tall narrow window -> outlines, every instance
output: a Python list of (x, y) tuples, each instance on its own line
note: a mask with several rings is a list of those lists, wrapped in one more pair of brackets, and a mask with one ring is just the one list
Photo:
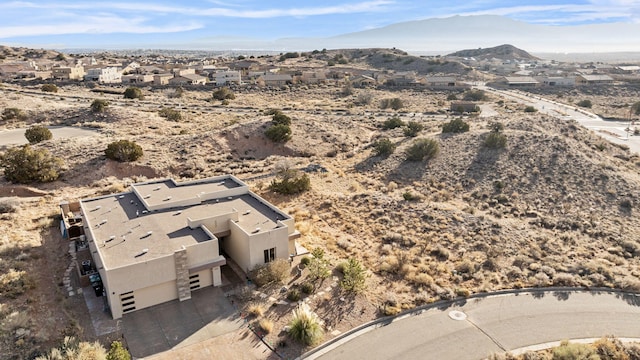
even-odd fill
[(267, 263), (275, 260), (275, 248), (271, 248), (269, 249), (265, 249), (264, 252), (264, 262)]

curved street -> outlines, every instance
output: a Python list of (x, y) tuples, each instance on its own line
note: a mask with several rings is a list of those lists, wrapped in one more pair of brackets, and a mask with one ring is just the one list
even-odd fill
[(309, 359), (353, 359), (357, 358), (378, 359), (439, 359), (476, 360), (485, 358), (491, 354), (517, 350), (536, 349), (536, 345), (545, 344), (567, 339), (592, 339), (610, 335), (626, 339), (640, 339), (640, 295), (607, 291), (549, 290), (529, 291), (465, 299), (424, 310), (418, 310), (392, 320), (384, 321), (321, 347), (302, 357)]

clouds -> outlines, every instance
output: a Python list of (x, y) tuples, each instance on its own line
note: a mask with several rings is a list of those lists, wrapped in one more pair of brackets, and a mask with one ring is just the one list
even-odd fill
[(271, 40), (283, 37), (327, 37), (406, 21), (457, 15), (476, 15), (485, 14), (500, 15), (532, 23), (557, 25), (580, 24), (617, 21), (632, 22), (640, 20), (640, 0), (567, 0), (563, 2), (556, 0), (450, 0), (445, 2), (434, 0), (269, 0), (192, 0), (180, 2), (171, 0), (109, 0), (92, 2), (84, 0), (46, 0), (16, 1), (0, 1), (0, 40), (4, 41), (44, 43), (49, 42), (49, 37), (56, 36), (55, 42), (74, 37), (85, 36), (88, 43), (92, 34), (113, 34), (113, 42), (142, 42), (140, 35), (154, 35), (161, 41), (172, 35), (174, 41), (182, 37), (192, 40), (216, 36), (237, 36)]

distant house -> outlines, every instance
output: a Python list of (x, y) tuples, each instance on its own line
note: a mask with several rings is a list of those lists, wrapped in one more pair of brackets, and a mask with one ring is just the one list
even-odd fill
[(350, 83), (355, 87), (367, 87), (374, 86), (377, 84), (377, 80), (372, 77), (365, 75), (358, 75), (354, 77), (349, 79)]
[(640, 73), (640, 66), (634, 65), (627, 65), (625, 66), (617, 66), (614, 70), (616, 73), (621, 74), (635, 74)]
[(267, 73), (258, 77), (256, 81), (257, 83), (262, 84), (266, 86), (282, 86), (293, 83), (293, 79), (291, 75), (287, 74), (271, 74)]
[(121, 79), (122, 75), (121, 71), (116, 67), (106, 67), (104, 68), (96, 68), (88, 69), (86, 74), (84, 77), (84, 81), (91, 81), (105, 84), (116, 83), (121, 83), (122, 81)]
[(542, 77), (538, 80), (543, 84), (549, 86), (573, 86), (577, 83), (576, 82), (574, 77)]
[(206, 85), (207, 78), (200, 75), (187, 73), (179, 76), (175, 76), (175, 77), (169, 80), (169, 84), (178, 85)]
[(479, 106), (474, 102), (462, 102), (458, 101), (456, 102), (452, 102), (450, 105), (450, 111), (454, 113), (462, 113), (469, 112), (467, 113), (475, 112), (479, 112), (480, 110)]
[(217, 86), (222, 86), (232, 84), (240, 84), (242, 80), (241, 76), (241, 72), (236, 70), (235, 71), (229, 70), (223, 70), (217, 71), (209, 74), (209, 78), (215, 82)]
[(526, 76), (518, 76), (514, 77), (508, 76), (503, 78), (500, 82), (505, 85), (509, 87), (532, 87), (537, 85), (540, 83), (532, 77)]
[(452, 77), (437, 76), (431, 77), (427, 76), (429, 77), (426, 77), (426, 85), (430, 87), (454, 87), (458, 84), (456, 78)]
[(315, 71), (303, 71), (299, 78), (300, 78), (300, 81), (307, 84), (311, 84), (326, 83), (326, 75), (324, 71), (317, 70)]
[(11, 79), (17, 77), (18, 73), (24, 70), (25, 70), (25, 66), (17, 64), (0, 64), (0, 77), (7, 79)]
[(139, 63), (135, 61), (131, 61), (122, 68), (122, 73), (124, 74), (128, 74), (135, 73), (140, 66), (140, 64)]
[(78, 66), (70, 67), (66, 66), (64, 67), (54, 67), (52, 70), (52, 78), (56, 80), (82, 80), (85, 74), (84, 66)]
[(577, 76), (575, 80), (577, 85), (582, 85), (605, 84), (609, 84), (614, 82), (614, 80), (611, 76), (607, 75), (590, 75), (582, 74)]
[(230, 64), (229, 66), (231, 69), (240, 71), (242, 75), (246, 76), (251, 71), (255, 71), (259, 70), (259, 64), (257, 61), (249, 60), (240, 60), (242, 61), (237, 61)]
[(136, 73), (141, 74), (162, 74), (166, 72), (165, 70), (156, 66), (149, 65), (147, 66), (141, 66), (136, 69), (135, 70)]
[(187, 75), (197, 74), (196, 73), (195, 69), (191, 68), (174, 68), (176, 69), (172, 69), (172, 73), (173, 73), (175, 77)]
[(165, 74), (157, 74), (153, 75), (153, 84), (157, 86), (168, 85), (170, 80), (173, 78), (173, 74), (163, 73)]
[(128, 74), (130, 75), (123, 75), (121, 79), (123, 84), (143, 84), (152, 83), (154, 80), (154, 75), (132, 74)]

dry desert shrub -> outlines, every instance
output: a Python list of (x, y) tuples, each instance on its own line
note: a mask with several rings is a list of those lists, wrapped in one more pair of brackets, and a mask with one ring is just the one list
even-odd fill
[(250, 304), (247, 308), (247, 312), (252, 315), (256, 317), (260, 317), (263, 316), (266, 310), (265, 306), (263, 304), (255, 303), (254, 304)]
[(258, 324), (261, 330), (267, 334), (271, 333), (273, 331), (274, 327), (274, 323), (272, 320), (265, 318), (263, 318), (259, 320)]

